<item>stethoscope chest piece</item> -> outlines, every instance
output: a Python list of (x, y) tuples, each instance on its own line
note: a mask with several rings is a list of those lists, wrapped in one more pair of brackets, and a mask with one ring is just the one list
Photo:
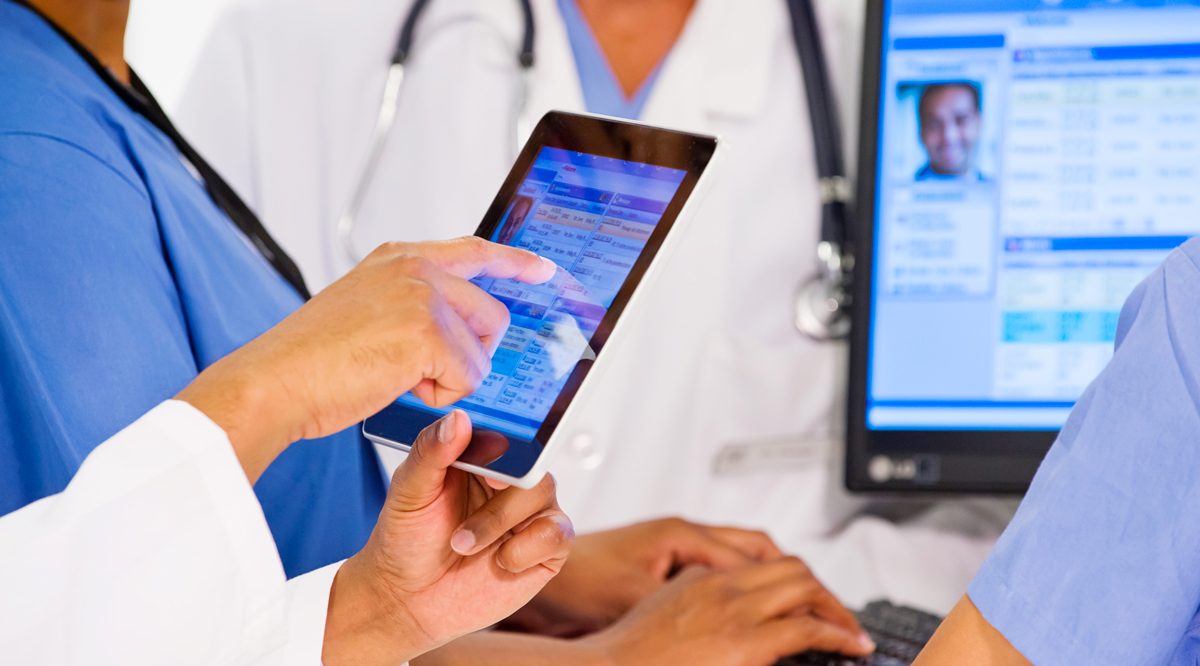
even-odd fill
[(840, 286), (834, 286), (821, 277), (816, 277), (799, 284), (795, 292), (793, 308), (795, 325), (800, 332), (809, 338), (820, 341), (840, 340), (846, 338), (850, 329), (850, 319), (843, 306), (845, 298), (844, 292)]
[(799, 284), (793, 296), (793, 313), (795, 326), (805, 336), (818, 341), (829, 341), (845, 339), (849, 333), (851, 322), (848, 310), (849, 298), (845, 276), (852, 267), (852, 256), (843, 254), (834, 243), (823, 241), (818, 244), (818, 257), (821, 261), (823, 272)]

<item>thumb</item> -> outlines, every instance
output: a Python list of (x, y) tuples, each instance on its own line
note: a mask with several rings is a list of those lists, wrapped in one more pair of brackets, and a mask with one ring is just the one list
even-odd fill
[(394, 474), (387, 502), (393, 510), (414, 511), (423, 508), (434, 501), (442, 491), (450, 465), (457, 460), (470, 443), (472, 431), (470, 418), (463, 410), (454, 410), (426, 428), (418, 435), (407, 458), (403, 461)]

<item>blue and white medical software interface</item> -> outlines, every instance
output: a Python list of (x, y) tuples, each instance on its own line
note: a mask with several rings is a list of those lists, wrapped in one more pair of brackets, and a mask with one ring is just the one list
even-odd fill
[(1200, 1), (1066, 0), (892, 0), (886, 9), (876, 203), (872, 335), (869, 365), (867, 427), (874, 429), (1058, 429), (1075, 401), (1111, 358), (1119, 310), (1132, 289), (1176, 247), (1200, 231)]
[[(473, 280), (476, 284), (507, 306), (511, 315), (511, 323), (492, 359), (491, 371), (476, 392), (439, 413), (458, 407), (466, 411), (477, 426), (533, 438), (580, 360), (588, 357), (589, 344), (688, 172), (681, 170), (544, 147), (508, 207), (491, 241), (524, 248), (554, 261), (560, 267), (555, 277), (541, 286), (490, 278)], [(428, 411), (415, 396), (406, 393), (399, 402)]]

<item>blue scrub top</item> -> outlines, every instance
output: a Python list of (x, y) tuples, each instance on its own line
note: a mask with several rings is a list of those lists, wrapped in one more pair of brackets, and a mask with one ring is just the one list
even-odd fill
[[(0, 516), (63, 489), (93, 448), (187, 385), (201, 370), (267, 330), (301, 305), (301, 298), (248, 243), (183, 164), (173, 144), (149, 122), (129, 109), (52, 28), (24, 7), (0, 0), (0, 255)], [(255, 486), (288, 574), (294, 576), (349, 556), (363, 546), (383, 504), (384, 485), (372, 448), (352, 429), (324, 439), (296, 443), (275, 461)]]
[(1200, 440), (1200, 238), (1182, 245), (1132, 293), (1120, 316), (1114, 359), (1082, 396), (1040, 468), (1016, 516), (969, 587), (969, 595), (986, 619), (1036, 666), (1198, 664), (1200, 656)]
[(578, 71), (586, 108), (591, 113), (634, 120), (639, 118), (657, 79), (661, 66), (661, 62), (641, 85), (632, 98), (627, 98), (606, 56), (598, 42), (593, 31), (578, 6), (576, 0), (559, 0), (558, 3)]

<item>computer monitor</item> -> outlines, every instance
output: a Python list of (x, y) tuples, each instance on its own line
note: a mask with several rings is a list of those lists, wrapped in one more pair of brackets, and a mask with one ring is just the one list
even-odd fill
[(1110, 360), (1121, 306), (1131, 291), (1177, 246), (1200, 232), (1200, 0), (869, 0), (858, 200), (846, 482), (851, 490), (1023, 493), (1078, 397)]

